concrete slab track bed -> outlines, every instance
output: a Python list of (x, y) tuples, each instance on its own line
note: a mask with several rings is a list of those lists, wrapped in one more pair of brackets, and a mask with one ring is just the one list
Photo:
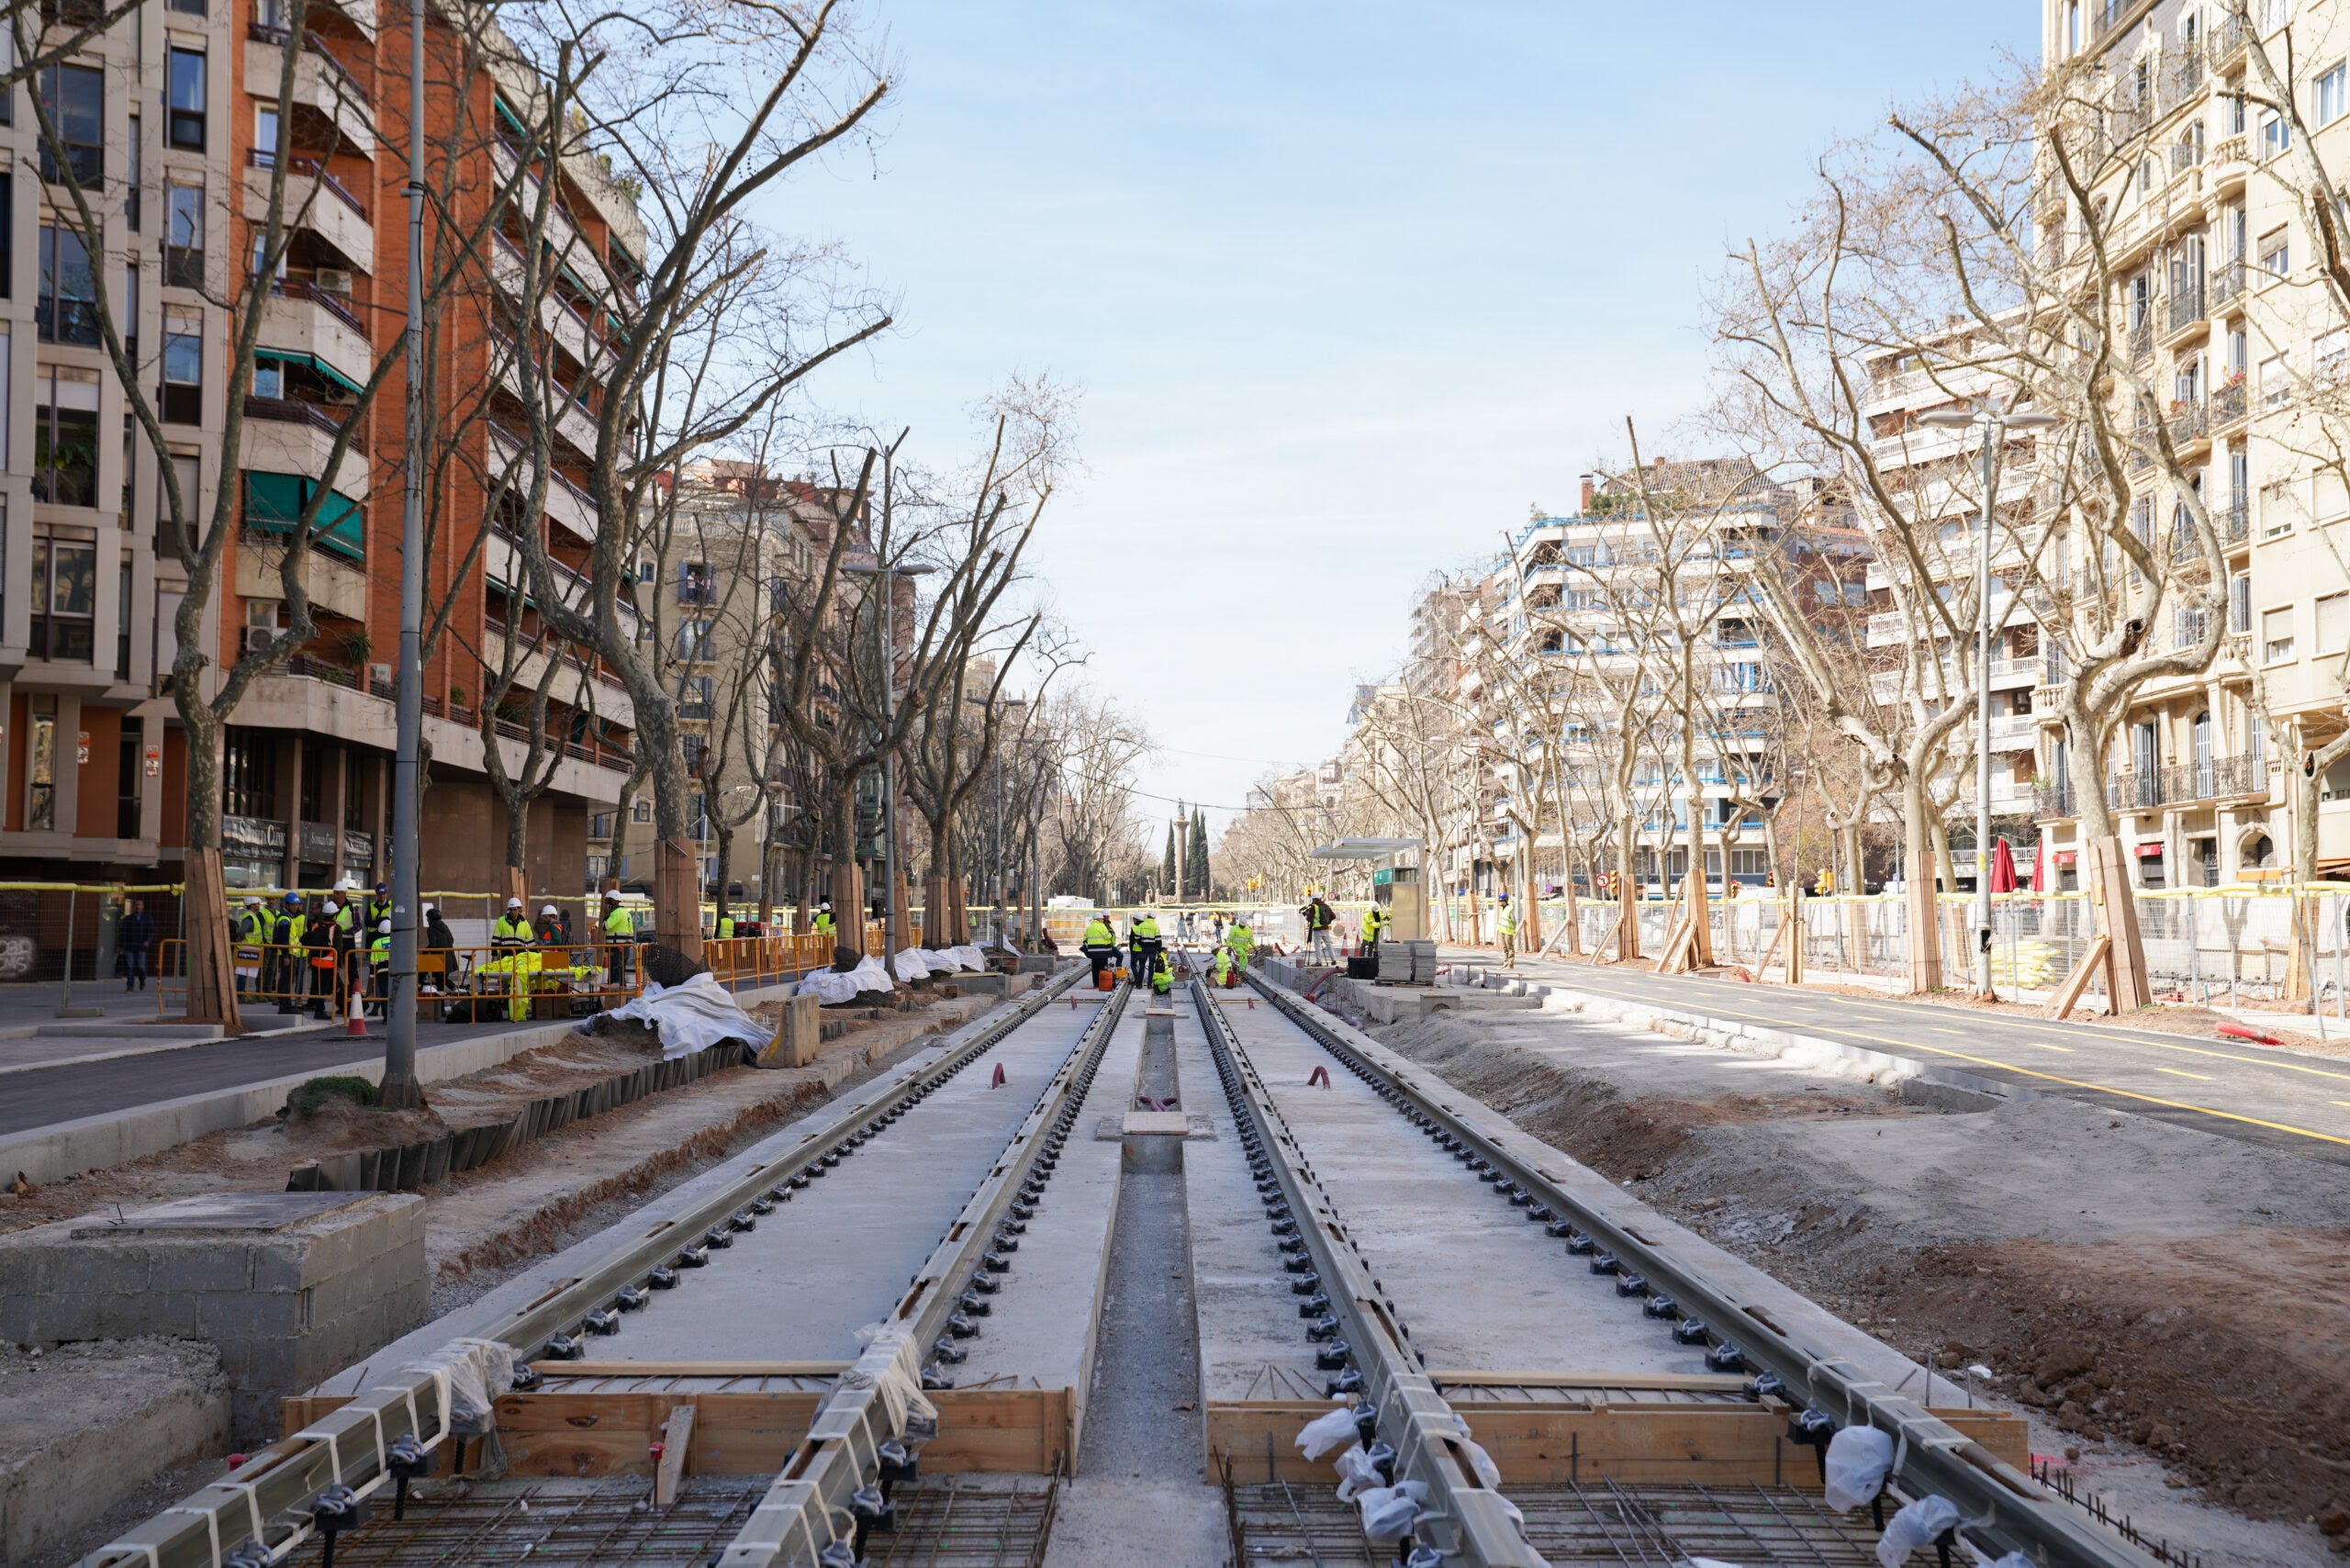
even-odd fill
[[(744, 1564), (1022, 1562), (1035, 1565), (1263, 1562), (1505, 1565), (1678, 1561), (1712, 1551), (1741, 1562), (1865, 1563), (1878, 1530), (1869, 1513), (1832, 1514), (1819, 1502), (1817, 1451), (1789, 1434), (1807, 1404), (1906, 1439), (1889, 1503), (1936, 1492), (1962, 1504), (1966, 1541), (2056, 1564), (2143, 1565), (2155, 1561), (2021, 1474), (2020, 1422), (1964, 1403), (1956, 1390), (1276, 986), (1178, 993), (1175, 1006), (1072, 989), (1070, 971), (579, 1244), (286, 1403), (286, 1437), (240, 1473), (91, 1560), (104, 1568), (207, 1566), (255, 1533), (274, 1562), (313, 1550), (320, 1495), (338, 1480), (373, 1493), (392, 1468), (410, 1472), (404, 1521), (381, 1501), (334, 1545), (338, 1563), (586, 1561)], [(1309, 1419), (1351, 1406), (1371, 1462), (1427, 1488), (1402, 1540), (1370, 1540), (1326, 1455), (1308, 1462), (1293, 1439)], [(452, 1426), (446, 1387), (406, 1370), (464, 1337), (503, 1341), (531, 1370), (494, 1404), (495, 1440), (468, 1440)], [(412, 1433), (425, 1450), (403, 1462), (390, 1445)]]

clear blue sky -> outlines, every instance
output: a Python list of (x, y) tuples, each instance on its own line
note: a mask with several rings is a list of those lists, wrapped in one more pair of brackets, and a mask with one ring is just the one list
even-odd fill
[(847, 159), (795, 181), (767, 216), (804, 235), (837, 240), (900, 305), (896, 334), (814, 388), (821, 402), (878, 425), (913, 424), (916, 445), (943, 459), (968, 442), (970, 404), (1006, 372), (1045, 370), (1081, 385), (1084, 470), (1057, 499), (1031, 557), (1060, 613), (1092, 650), (1091, 680), (1142, 715), (1164, 748), (1143, 784), (1153, 792), (1231, 803), (1267, 767), (1311, 764), (1337, 746), (1351, 687), (1394, 666), (1416, 584), (1492, 547), (1538, 503), (1571, 507), (1578, 475), (1619, 448), (1626, 414), (1661, 438), (1702, 398), (1701, 286), (1729, 243), (1784, 223), (1826, 141), (1877, 124), (1887, 106), (1990, 71), (2001, 52), (2038, 49), (2033, 0), (1967, 0), (1963, 5), (1539, 3), (1281, 0), (878, 0), (901, 75), (876, 162)]

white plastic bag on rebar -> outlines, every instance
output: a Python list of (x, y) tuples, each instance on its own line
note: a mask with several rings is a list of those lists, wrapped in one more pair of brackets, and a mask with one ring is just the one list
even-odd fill
[(1341, 1452), (1335, 1463), (1341, 1478), (1336, 1493), (1341, 1502), (1351, 1501), (1362, 1493), (1383, 1486), (1385, 1483), (1377, 1467), (1370, 1459), (1367, 1452), (1358, 1442)]
[(608, 1013), (608, 1018), (643, 1023), (652, 1028), (662, 1042), (664, 1059), (674, 1059), (733, 1039), (755, 1046), (770, 1038), (775, 1031), (751, 1018), (715, 977), (706, 971), (693, 975), (678, 986), (665, 988), (648, 980), (640, 996)]
[(1294, 1439), (1309, 1462), (1317, 1460), (1343, 1443), (1354, 1443), (1357, 1438), (1357, 1429), (1351, 1407), (1343, 1403), (1307, 1424)]
[(1393, 1542), (1409, 1532), (1421, 1509), (1427, 1495), (1427, 1484), (1409, 1479), (1389, 1488), (1376, 1488), (1361, 1493), (1357, 1500), (1362, 1514), (1362, 1528), (1366, 1537), (1375, 1542)]
[(441, 1350), (404, 1369), (411, 1372), (445, 1374), (449, 1390), (448, 1427), (450, 1435), (467, 1439), (482, 1436), (494, 1428), (494, 1400), (513, 1387), (514, 1349), (503, 1342), (486, 1338), (466, 1338), (453, 1340)]
[(924, 980), (935, 973), (946, 971), (947, 967), (938, 962), (939, 956), (917, 946), (911, 946), (895, 955), (894, 963), (899, 978), (909, 980)]
[(1455, 1412), (1453, 1418), (1460, 1441), (1472, 1471), (1483, 1487), (1490, 1490), (1498, 1488), (1501, 1478), (1498, 1467), (1483, 1448), (1474, 1441), (1468, 1423)]
[(1825, 1503), (1831, 1511), (1844, 1512), (1868, 1505), (1881, 1491), (1894, 1458), (1895, 1445), (1891, 1436), (1872, 1427), (1854, 1425), (1840, 1428), (1831, 1438), (1825, 1454)]
[(1876, 1548), (1876, 1555), (1883, 1568), (1900, 1568), (1914, 1551), (1928, 1545), (1961, 1520), (1960, 1509), (1947, 1498), (1930, 1495), (1906, 1505), (1889, 1520)]

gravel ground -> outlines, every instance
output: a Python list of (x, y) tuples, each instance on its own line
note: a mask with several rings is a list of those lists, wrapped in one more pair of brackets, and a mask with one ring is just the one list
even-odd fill
[(1907, 1106), (1865, 1080), (1554, 1014), (1447, 1014), (1372, 1032), (1528, 1129), (1905, 1351), (1945, 1368), (1990, 1367), (1977, 1392), (2031, 1416), (2035, 1450), (2072, 1462), (2081, 1482), (2155, 1535), (2188, 1543), (2213, 1562), (2284, 1565), (2328, 1562), (2350, 1539), (2350, 1171), (2157, 1122), (2048, 1100), (1959, 1114)]

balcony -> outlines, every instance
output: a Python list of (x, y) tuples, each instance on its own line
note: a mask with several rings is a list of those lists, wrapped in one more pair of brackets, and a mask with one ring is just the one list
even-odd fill
[[(542, 277), (539, 313), (542, 329), (573, 361), (595, 375), (608, 371), (609, 353), (604, 340), (591, 319), (556, 292), (555, 279)], [(524, 259), (520, 250), (506, 235), (493, 230), (493, 277), (519, 308), (523, 283)]]
[(2208, 448), (2210, 438), (2210, 420), (2207, 404), (2199, 400), (2173, 402), (2166, 420), (2170, 442), (2178, 459), (2184, 463), (2199, 454), (2199, 449)]
[(2154, 319), (2151, 311), (2130, 327), (2128, 334), (2128, 350), (2132, 362), (2136, 364), (2143, 364), (2151, 361), (2154, 350)]
[(2026, 657), (1993, 660), (1988, 670), (1990, 689), (1999, 689), (2037, 685), (2044, 665), (2039, 655)]
[(2219, 521), (2224, 543), (2231, 545), (2246, 543), (2249, 535), (2249, 501), (2247, 498), (2238, 497), (2230, 499)]
[(274, 282), (263, 313), (258, 342), (261, 348), (307, 355), (358, 387), (367, 386), (375, 368), (373, 349), (361, 320), (345, 297), (297, 279), (285, 279)]
[[(329, 246), (348, 268), (371, 274), (375, 272), (375, 233), (364, 204), (313, 158), (290, 157), (285, 173), (284, 222), (308, 231)], [(249, 151), (245, 180), (244, 217), (257, 224), (267, 221), (273, 174), (271, 154), (254, 148)]]
[(2061, 782), (2039, 781), (2032, 786), (2032, 812), (2036, 821), (2074, 818), (2077, 813), (2074, 786), (2068, 780)]
[[(584, 544), (592, 544), (599, 533), (599, 510), (591, 495), (557, 470), (552, 470), (545, 498), (545, 515)], [(527, 485), (531, 475), (527, 442), (494, 422), (490, 426), (493, 459), (518, 469), (516, 484)]]
[[(373, 157), (376, 150), (370, 94), (314, 33), (305, 32), (301, 60), (297, 62), (293, 98), (298, 130), (314, 118), (313, 133), (332, 143), (334, 150)], [(244, 75), (250, 94), (274, 99), (282, 75), (288, 29), (256, 22), (248, 28)]]
[(2165, 342), (2170, 342), (2204, 327), (2207, 322), (2206, 307), (2206, 278), (2199, 274), (2174, 278), (2174, 286), (2167, 304)]
[(2239, 258), (2224, 263), (2210, 274), (2210, 309), (2216, 314), (2221, 312), (2232, 302), (2244, 297), (2249, 286), (2249, 269), (2245, 259)]
[(2234, 379), (2216, 388), (2210, 400), (2210, 426), (2215, 431), (2223, 431), (2239, 424), (2246, 419), (2248, 411), (2248, 399), (2246, 387), (2241, 379)]
[(2115, 811), (2138, 811), (2236, 799), (2265, 800), (2268, 792), (2267, 768), (2264, 756), (2241, 756), (2147, 769), (2121, 771), (2109, 781), (2107, 790), (2109, 806)]
[(330, 473), (329, 465), (342, 422), (333, 411), (301, 400), (248, 396), (243, 404), (244, 420), (240, 466), (246, 469), (297, 475), (318, 480), (330, 480), (334, 488), (357, 500), (364, 500), (370, 486), (365, 442), (354, 438)]

